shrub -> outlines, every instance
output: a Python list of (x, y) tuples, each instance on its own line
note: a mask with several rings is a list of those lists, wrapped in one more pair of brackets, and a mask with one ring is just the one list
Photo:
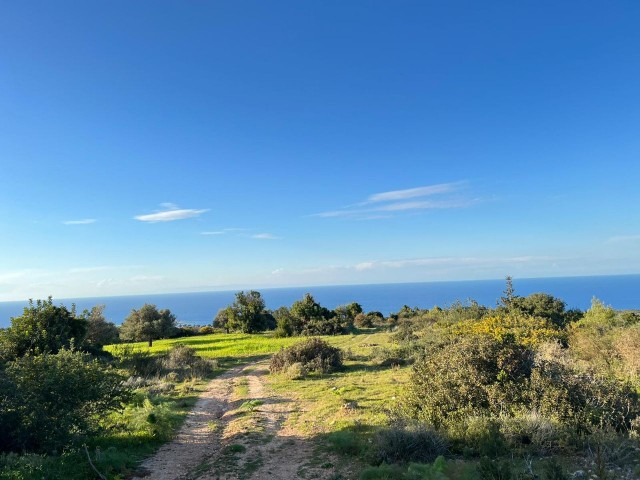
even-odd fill
[(558, 451), (567, 443), (568, 437), (566, 429), (558, 421), (543, 416), (535, 412), (529, 412), (513, 417), (500, 417), (500, 429), (510, 448), (519, 449), (525, 448), (537, 454), (544, 455)]
[(299, 363), (309, 371), (321, 373), (330, 373), (337, 370), (342, 367), (342, 353), (339, 348), (333, 347), (326, 342), (318, 338), (311, 338), (293, 345), (274, 354), (271, 359), (270, 366), (270, 372), (276, 373), (285, 371), (295, 363)]
[(360, 437), (356, 432), (348, 430), (342, 430), (330, 433), (328, 437), (328, 443), (331, 445), (332, 449), (339, 453), (348, 455), (357, 456), (361, 453), (363, 448)]
[(374, 437), (370, 452), (372, 463), (377, 464), (386, 463), (431, 462), (447, 451), (447, 442), (445, 438), (434, 430), (423, 426), (408, 427), (402, 426), (381, 429)]
[(444, 425), (463, 421), (468, 416), (476, 416), (497, 415), (505, 411), (518, 410), (527, 403), (525, 387), (532, 368), (533, 356), (530, 350), (514, 342), (513, 337), (507, 336), (500, 341), (486, 336), (471, 336), (456, 339), (448, 345), (442, 345), (416, 363), (405, 398), (405, 405), (411, 416), (439, 428)]
[(510, 480), (513, 478), (511, 462), (507, 460), (500, 461), (496, 460), (492, 460), (486, 457), (484, 457), (480, 462), (478, 466), (478, 474), (482, 480)]
[(300, 380), (306, 377), (308, 373), (306, 367), (302, 363), (298, 362), (289, 366), (286, 370), (286, 377), (291, 380)]
[(127, 395), (122, 386), (123, 377), (85, 354), (62, 349), (58, 353), (22, 357), (8, 364), (0, 382), (4, 383), (0, 397), (0, 412), (9, 413), (9, 418), (0, 418), (3, 423), (3, 434), (0, 438), (0, 450), (21, 450), (41, 452), (57, 450), (71, 443), (74, 438), (97, 430), (98, 416), (119, 407)]
[(391, 465), (379, 465), (381, 466), (366, 467), (361, 473), (358, 480), (397, 480), (403, 478), (404, 476), (401, 468), (397, 466)]
[(130, 371), (132, 375), (145, 378), (160, 376), (162, 373), (161, 356), (152, 356), (147, 350), (139, 350), (132, 346), (123, 344), (114, 348), (113, 353), (118, 359), (121, 367)]
[(500, 424), (497, 419), (485, 416), (469, 416), (462, 421), (450, 425), (448, 429), (448, 433), (456, 451), (460, 451), (466, 455), (479, 456), (484, 456), (494, 458), (506, 452), (507, 448), (505, 438), (500, 429)]
[(150, 436), (160, 441), (167, 441), (172, 437), (176, 421), (176, 416), (172, 413), (169, 403), (162, 403), (158, 405), (153, 404), (148, 398), (145, 398), (140, 406), (128, 405), (122, 415), (128, 430), (134, 433), (142, 433)]
[(46, 301), (38, 300), (37, 302), (29, 301), (29, 306), (24, 308), (22, 316), (11, 319), (11, 327), (0, 330), (0, 360), (9, 361), (27, 354), (56, 353), (62, 349), (82, 346), (87, 330), (87, 320), (76, 317), (74, 308), (70, 311), (64, 306), (54, 306), (51, 296)]
[(355, 316), (354, 321), (354, 325), (359, 328), (370, 328), (374, 326), (373, 319), (374, 321), (373, 317), (370, 316), (363, 313), (359, 313)]

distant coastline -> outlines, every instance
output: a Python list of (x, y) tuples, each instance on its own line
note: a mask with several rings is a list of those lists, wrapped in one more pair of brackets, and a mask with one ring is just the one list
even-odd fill
[[(353, 285), (265, 288), (255, 288), (262, 293), (268, 308), (273, 309), (290, 304), (309, 291), (323, 305), (329, 308), (354, 301), (360, 303), (366, 311), (380, 311), (386, 315), (399, 309), (404, 305), (415, 307), (430, 308), (436, 305), (445, 306), (454, 302), (472, 299), (483, 305), (494, 306), (504, 289), (504, 279), (488, 280), (454, 281)], [(587, 309), (594, 296), (617, 309), (640, 308), (640, 274), (531, 278), (513, 278), (517, 295), (526, 295), (537, 292), (545, 292), (565, 300), (569, 308)], [(210, 323), (218, 310), (231, 303), (238, 289), (215, 291), (76, 298), (54, 298), (54, 303), (61, 303), (70, 307), (74, 302), (78, 311), (100, 304), (106, 304), (105, 313), (108, 319), (119, 325), (133, 308), (137, 308), (146, 303), (152, 303), (161, 308), (168, 308), (177, 315), (179, 321), (188, 324), (204, 325)], [(9, 326), (11, 317), (20, 316), (28, 301), (0, 302), (0, 328)]]

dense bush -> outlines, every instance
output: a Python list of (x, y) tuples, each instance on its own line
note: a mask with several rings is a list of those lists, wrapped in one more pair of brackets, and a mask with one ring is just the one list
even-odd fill
[(430, 462), (447, 452), (447, 441), (441, 434), (430, 428), (422, 426), (407, 427), (403, 425), (380, 430), (374, 435), (369, 451), (370, 460), (374, 464), (389, 463)]
[(181, 344), (177, 344), (163, 356), (161, 360), (163, 368), (168, 371), (173, 372), (177, 374), (178, 379), (182, 380), (186, 378), (204, 378), (212, 372), (213, 368), (212, 363), (201, 357), (196, 354), (196, 350), (187, 346)]
[(127, 345), (120, 345), (113, 351), (122, 367), (128, 370), (135, 376), (145, 378), (157, 378), (169, 375), (173, 376), (173, 381), (182, 380), (189, 378), (206, 378), (212, 371), (215, 365), (210, 361), (199, 357), (194, 349), (182, 344), (177, 344), (164, 354), (154, 355), (145, 350), (139, 350)]
[(530, 350), (516, 343), (512, 337), (507, 336), (501, 341), (485, 336), (462, 337), (426, 356), (415, 364), (406, 398), (406, 403), (411, 416), (439, 428), (453, 422), (460, 422), (469, 416), (496, 415), (506, 412), (518, 410), (528, 402), (525, 385), (533, 365), (533, 355)]
[(87, 332), (87, 320), (76, 317), (75, 312), (63, 306), (54, 306), (51, 296), (47, 300), (29, 301), (29, 306), (25, 307), (22, 315), (11, 319), (11, 326), (6, 329), (0, 330), (0, 361), (9, 361), (27, 354), (56, 353), (61, 349), (81, 346)]
[(340, 349), (332, 346), (318, 338), (311, 338), (284, 349), (282, 349), (272, 356), (270, 364), (270, 372), (276, 373), (285, 371), (295, 364), (299, 364), (308, 371), (322, 373), (330, 373), (342, 367), (342, 353)]
[(98, 416), (119, 407), (126, 396), (122, 385), (123, 379), (119, 374), (83, 353), (62, 349), (57, 354), (27, 355), (7, 364), (4, 372), (0, 372), (0, 382), (3, 387), (0, 391), (0, 422), (3, 426), (3, 434), (0, 438), (0, 450), (25, 451), (48, 451), (57, 450), (67, 445), (74, 439), (97, 429), (99, 421)]

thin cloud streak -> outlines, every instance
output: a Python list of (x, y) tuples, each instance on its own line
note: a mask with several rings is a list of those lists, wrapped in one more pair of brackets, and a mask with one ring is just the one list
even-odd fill
[(94, 219), (83, 219), (79, 220), (69, 220), (61, 222), (65, 225), (83, 225), (92, 224), (96, 222), (98, 220)]
[(377, 193), (369, 196), (367, 203), (372, 203), (388, 201), (403, 200), (411, 198), (421, 197), (439, 194), (449, 193), (457, 190), (467, 182), (464, 181), (445, 183), (400, 190)]
[(134, 216), (134, 219), (144, 222), (152, 223), (173, 221), (196, 217), (210, 210), (207, 209), (179, 209), (176, 205), (168, 203), (160, 204), (166, 209), (163, 211), (159, 211), (154, 213)]
[[(329, 218), (339, 218), (368, 219), (389, 218), (389, 215), (380, 215), (379, 212), (387, 212), (387, 213), (436, 209), (465, 208), (477, 203), (480, 199), (470, 199), (451, 196), (468, 183), (467, 181), (454, 182), (424, 186), (408, 189), (383, 192), (370, 195), (366, 201), (355, 204), (336, 210), (321, 212), (310, 216)], [(444, 195), (444, 198), (430, 200), (408, 200), (435, 195)]]
[(258, 234), (252, 235), (251, 238), (262, 240), (274, 240), (282, 238), (269, 233), (260, 233)]

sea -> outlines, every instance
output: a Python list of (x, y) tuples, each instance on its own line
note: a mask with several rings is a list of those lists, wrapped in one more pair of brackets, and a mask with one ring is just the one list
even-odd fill
[[(505, 279), (488, 280), (432, 282), (276, 288), (259, 289), (269, 310), (290, 305), (310, 292), (321, 305), (331, 309), (352, 302), (358, 302), (365, 311), (379, 311), (386, 315), (398, 311), (405, 305), (412, 307), (429, 308), (436, 306), (445, 307), (457, 301), (466, 302), (472, 300), (486, 306), (495, 306), (505, 288)], [(78, 312), (100, 304), (105, 305), (105, 316), (110, 321), (120, 325), (133, 309), (138, 309), (146, 303), (154, 304), (160, 309), (168, 309), (176, 315), (179, 323), (189, 325), (210, 325), (218, 310), (232, 304), (237, 290), (183, 293), (54, 299), (56, 305), (62, 304), (70, 308), (74, 303)], [(513, 278), (513, 284), (516, 295), (524, 296), (538, 292), (548, 293), (565, 301), (568, 308), (588, 309), (594, 296), (616, 309), (640, 309), (640, 274), (628, 275), (537, 278)], [(27, 301), (0, 302), (0, 329), (9, 326), (11, 318), (21, 315)]]

